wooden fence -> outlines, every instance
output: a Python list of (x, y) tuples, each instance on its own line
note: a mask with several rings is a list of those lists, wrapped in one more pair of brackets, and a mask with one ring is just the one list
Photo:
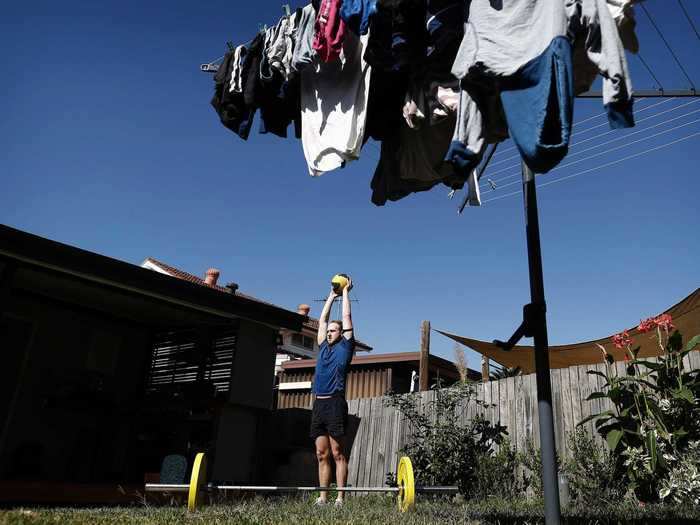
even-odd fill
[[(359, 424), (352, 446), (349, 468), (349, 484), (357, 486), (383, 486), (387, 472), (395, 473), (400, 449), (409, 441), (411, 434), (410, 425), (396, 409), (385, 406), (385, 397), (348, 400), (349, 412)], [(460, 409), (460, 421), (466, 422), (478, 412), (493, 422), (499, 422), (507, 427), (512, 446), (519, 451), (525, 451), (529, 439), (539, 448), (539, 433), (535, 374), (530, 374), (476, 384), (476, 397), (491, 405), (485, 408), (477, 408), (474, 403), (469, 403)], [(565, 439), (576, 427), (577, 423), (587, 416), (612, 408), (606, 399), (585, 400), (592, 392), (601, 390), (604, 379), (594, 374), (587, 374), (587, 370), (596, 370), (605, 373), (605, 364), (587, 365), (552, 370), (551, 374), (555, 436), (558, 453), (562, 456), (568, 455)], [(685, 360), (686, 369), (700, 369), (700, 352), (694, 351)], [(435, 392), (428, 391), (417, 394), (423, 411), (435, 397)], [(616, 363), (617, 372), (624, 375), (624, 363)], [(583, 425), (594, 435), (593, 422)]]

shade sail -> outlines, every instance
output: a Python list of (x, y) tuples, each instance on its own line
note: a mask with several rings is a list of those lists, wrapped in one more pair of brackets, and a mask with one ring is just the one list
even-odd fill
[[(564, 368), (569, 366), (600, 363), (603, 361), (603, 355), (597, 344), (602, 346), (618, 361), (623, 361), (625, 351), (614, 347), (611, 336), (602, 339), (549, 347), (550, 368)], [(516, 346), (510, 351), (504, 351), (491, 342), (480, 341), (441, 330), (434, 330), (509, 368), (520, 367), (524, 374), (535, 372), (534, 350), (532, 346)], [(664, 312), (672, 316), (674, 325), (683, 335), (686, 341), (700, 333), (700, 287), (684, 299)], [(640, 346), (640, 357), (658, 356), (661, 352), (653, 332), (640, 334), (636, 327), (627, 330), (633, 342), (632, 347)]]

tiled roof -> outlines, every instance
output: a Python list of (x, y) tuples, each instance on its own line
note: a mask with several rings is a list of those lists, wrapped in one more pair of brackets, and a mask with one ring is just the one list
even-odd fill
[[(204, 286), (208, 286), (204, 280), (194, 275), (166, 264), (149, 256), (146, 260), (158, 266), (172, 276), (192, 282)], [(280, 306), (240, 292), (241, 291), (236, 290), (235, 295), (257, 302), (281, 308)], [(228, 288), (217, 285), (215, 285), (210, 287), (226, 293), (234, 293)]]
[[(204, 286), (207, 286), (204, 280), (192, 274), (183, 271), (159, 261), (151, 257), (149, 257), (145, 260), (159, 267), (172, 276), (181, 279)], [(218, 285), (214, 285), (213, 288), (226, 293), (230, 293), (229, 289)]]
[[(194, 275), (174, 267), (150, 257), (145, 260), (157, 266), (170, 275), (174, 277), (204, 286), (208, 286), (204, 280)], [(237, 290), (234, 295), (279, 308), (283, 308), (282, 307), (249, 295), (244, 294)], [(319, 322), (317, 319), (309, 317), (303, 324), (308, 328), (315, 331), (318, 330)], [(217, 285), (210, 287), (225, 293), (232, 293), (231, 289)], [(370, 346), (357, 340), (356, 342), (361, 346), (371, 350)]]

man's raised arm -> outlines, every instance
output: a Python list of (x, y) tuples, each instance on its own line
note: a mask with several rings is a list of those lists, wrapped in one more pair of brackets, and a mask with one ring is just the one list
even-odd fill
[(342, 336), (349, 340), (353, 338), (353, 327), (351, 311), (351, 303), (349, 297), (349, 292), (352, 287), (352, 280), (348, 276), (348, 283), (342, 292)]
[(317, 335), (317, 341), (318, 345), (321, 345), (325, 339), (327, 334), (328, 319), (329, 317), (332, 304), (336, 296), (335, 292), (331, 290), (327, 299), (325, 303), (319, 320), (319, 325)]

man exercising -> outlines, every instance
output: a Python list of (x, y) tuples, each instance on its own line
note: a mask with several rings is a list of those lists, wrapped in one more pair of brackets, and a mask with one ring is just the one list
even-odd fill
[[(320, 317), (317, 338), (319, 349), (312, 392), (316, 396), (313, 407), (310, 435), (315, 441), (316, 454), (318, 460), (319, 486), (328, 488), (331, 478), (331, 470), (330, 455), (332, 454), (335, 463), (337, 488), (343, 488), (346, 484), (348, 473), (348, 464), (344, 449), (348, 415), (348, 409), (345, 397), (345, 387), (347, 374), (354, 352), (355, 345), (349, 296), (352, 282), (348, 276), (348, 282), (342, 291), (342, 321), (328, 321), (332, 303), (338, 295), (332, 288), (329, 294)], [(327, 504), (327, 491), (321, 491), (320, 496), (315, 503), (319, 505)], [(339, 489), (335, 506), (343, 506), (344, 492)]]

